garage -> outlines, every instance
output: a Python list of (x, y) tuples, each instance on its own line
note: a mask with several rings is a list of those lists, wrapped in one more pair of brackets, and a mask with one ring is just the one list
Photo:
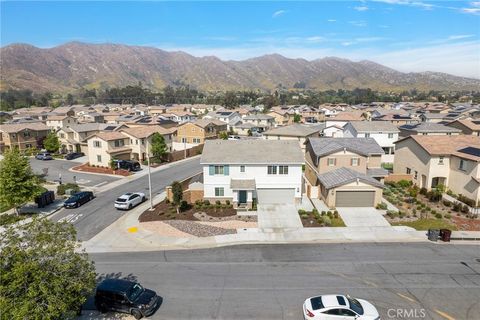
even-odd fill
[(295, 189), (293, 188), (284, 189), (268, 188), (264, 188), (260, 189), (257, 189), (257, 199), (259, 204), (280, 204), (284, 203), (293, 204), (295, 196)]
[(375, 197), (375, 191), (336, 191), (336, 195), (335, 204), (336, 207), (374, 207)]

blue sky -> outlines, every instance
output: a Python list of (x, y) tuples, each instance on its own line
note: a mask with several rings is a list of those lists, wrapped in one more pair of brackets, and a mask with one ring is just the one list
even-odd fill
[(374, 0), (370, 1), (262, 2), (158, 2), (154, 1), (112, 2), (74, 1), (52, 2), (1, 1), (1, 46), (21, 42), (47, 48), (71, 41), (102, 43), (106, 42), (157, 47), (169, 51), (181, 50), (196, 56), (214, 55), (224, 59), (241, 60), (270, 53), (278, 53), (291, 58), (303, 58), (311, 60), (328, 56), (335, 56), (356, 60), (368, 59), (402, 71), (439, 71), (465, 76), (480, 78), (480, 1), (463, 1)]

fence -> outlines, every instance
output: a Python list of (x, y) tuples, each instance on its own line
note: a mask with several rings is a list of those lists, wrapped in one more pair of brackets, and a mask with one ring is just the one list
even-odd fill
[(412, 175), (410, 174), (391, 174), (387, 176), (386, 176), (384, 180), (386, 182), (397, 182), (403, 180), (412, 181)]
[(198, 155), (202, 153), (204, 144), (201, 144), (194, 147), (184, 150), (173, 151), (169, 153), (167, 157), (169, 162), (177, 161), (186, 158)]
[[(203, 200), (203, 196), (204, 194), (203, 190), (191, 190), (189, 189), (189, 185), (194, 182), (203, 182), (203, 173), (199, 173), (199, 174), (181, 181), (179, 182), (182, 186), (183, 194), (183, 200), (187, 201), (189, 203), (193, 203), (197, 200)], [(173, 195), (171, 186), (168, 186), (165, 188), (166, 192), (166, 198), (170, 201), (174, 200), (173, 199)]]

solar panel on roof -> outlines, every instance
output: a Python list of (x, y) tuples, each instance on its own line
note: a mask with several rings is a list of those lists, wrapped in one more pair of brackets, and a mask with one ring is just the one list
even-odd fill
[(480, 148), (472, 147), (465, 147), (467, 148), (460, 149), (459, 152), (463, 153), (480, 157)]
[(117, 126), (108, 126), (103, 130), (114, 130), (116, 127)]

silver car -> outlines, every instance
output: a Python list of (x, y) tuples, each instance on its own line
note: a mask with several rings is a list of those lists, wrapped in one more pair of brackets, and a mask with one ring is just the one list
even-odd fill
[(144, 193), (136, 192), (138, 193), (126, 193), (121, 196), (117, 198), (114, 204), (115, 208), (119, 209), (128, 210), (136, 206), (145, 201), (146, 201), (146, 197)]

